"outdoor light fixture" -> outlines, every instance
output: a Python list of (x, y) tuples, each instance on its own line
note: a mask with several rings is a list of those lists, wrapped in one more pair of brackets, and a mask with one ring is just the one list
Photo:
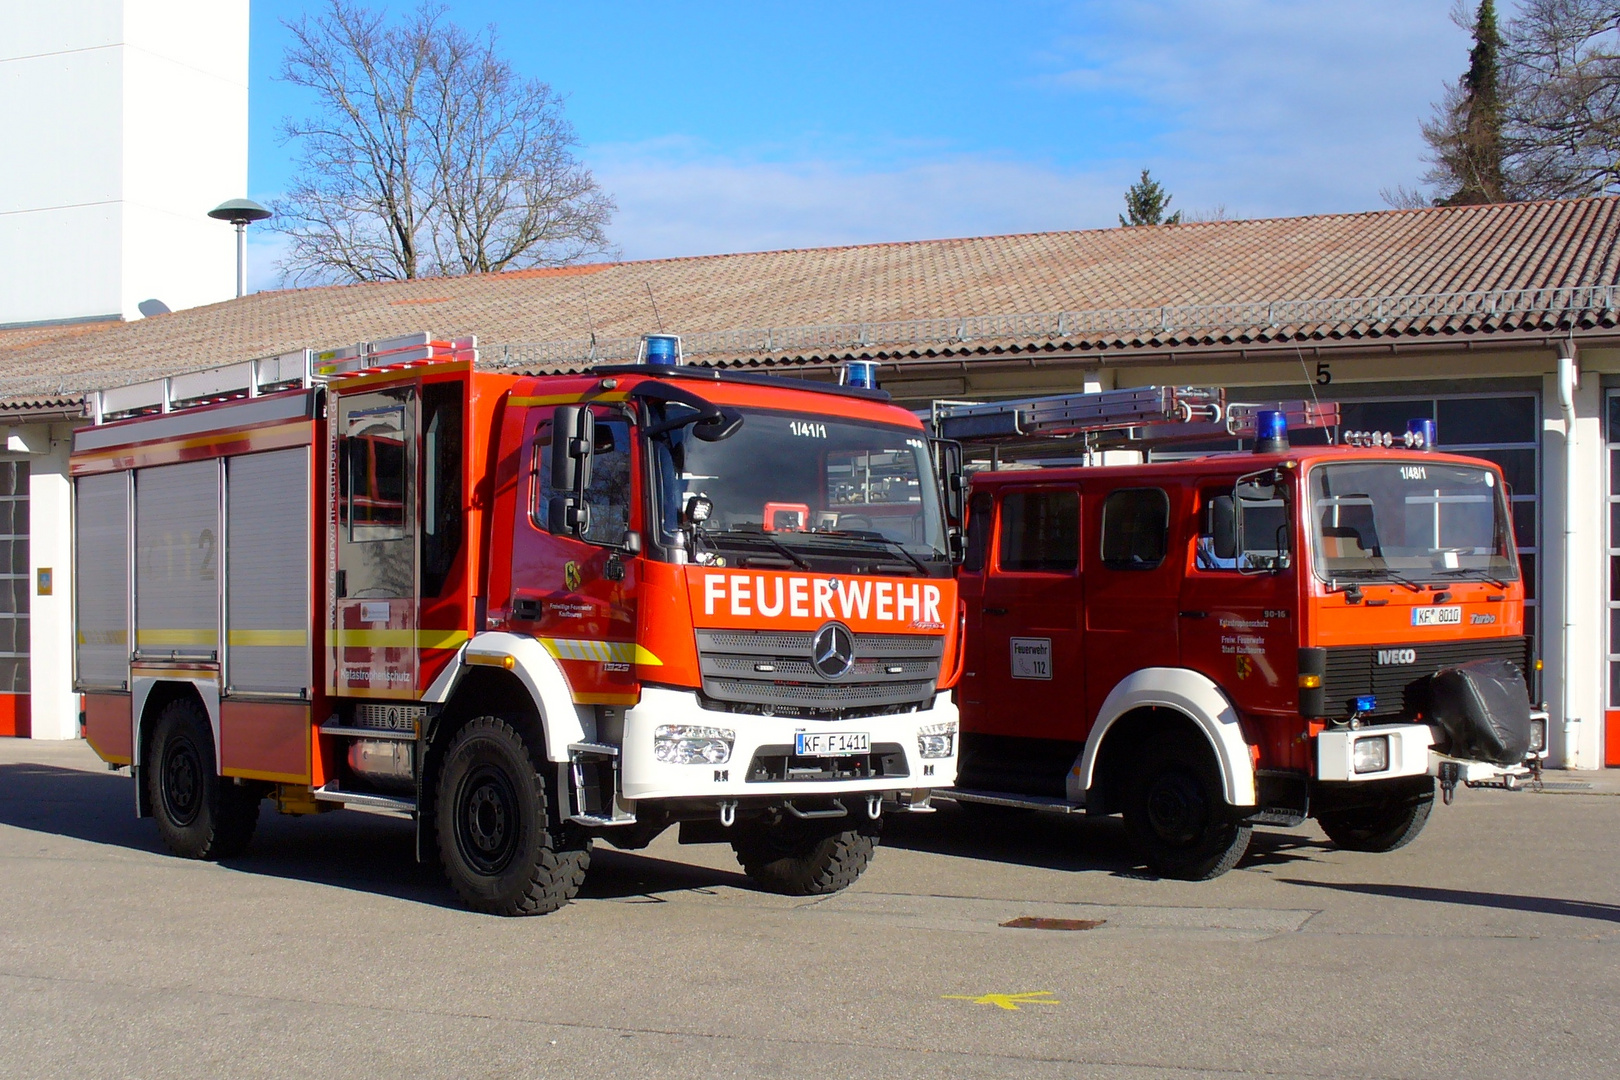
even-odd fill
[(208, 216), (216, 220), (227, 221), (235, 226), (237, 242), (237, 277), (236, 294), (239, 299), (245, 294), (245, 227), (249, 224), (267, 219), (272, 216), (270, 211), (248, 199), (242, 198), (226, 201), (208, 212)]

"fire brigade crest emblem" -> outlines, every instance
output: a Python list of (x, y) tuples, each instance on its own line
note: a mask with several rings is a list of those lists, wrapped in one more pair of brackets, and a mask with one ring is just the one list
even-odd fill
[(564, 580), (566, 588), (571, 591), (579, 590), (581, 583), (580, 567), (576, 561), (570, 560), (564, 564)]
[(1236, 671), (1237, 677), (1241, 680), (1245, 680), (1250, 677), (1253, 671), (1253, 665), (1250, 657), (1243, 655), (1239, 655), (1236, 659)]

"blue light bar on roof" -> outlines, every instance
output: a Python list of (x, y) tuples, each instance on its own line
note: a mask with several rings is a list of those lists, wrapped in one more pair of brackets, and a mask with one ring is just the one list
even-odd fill
[(857, 388), (873, 390), (878, 389), (878, 362), (866, 360), (850, 360), (842, 364), (840, 372), (840, 382), (844, 385)]
[(1254, 449), (1256, 453), (1275, 453), (1289, 448), (1286, 413), (1279, 410), (1260, 410), (1256, 417), (1256, 441)]
[(677, 366), (684, 363), (680, 339), (679, 335), (663, 334), (648, 334), (642, 335), (639, 362), (656, 366)]

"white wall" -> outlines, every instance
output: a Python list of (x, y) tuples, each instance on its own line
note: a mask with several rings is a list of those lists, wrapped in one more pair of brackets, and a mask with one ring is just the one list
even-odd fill
[(13, 167), (0, 171), (0, 325), (111, 316), (137, 319), (139, 302), (155, 297), (176, 310), (234, 296), (234, 234), (230, 225), (205, 218), (210, 208), (246, 193), (248, 3), (238, 0), (0, 0), (0, 137)]
[[(1564, 556), (1566, 508), (1565, 468), (1569, 453), (1559, 401), (1556, 373), (1547, 373), (1543, 379), (1542, 592), (1544, 670), (1543, 687), (1550, 714), (1549, 742), (1555, 764), (1568, 768), (1601, 768), (1605, 710), (1607, 586), (1606, 511), (1601, 379), (1595, 372), (1583, 372), (1575, 397), (1576, 416), (1573, 447), (1574, 517), (1567, 567)], [(1568, 655), (1564, 654), (1565, 573), (1568, 577), (1569, 614)], [(1559, 675), (1562, 671), (1567, 681), (1567, 697)]]

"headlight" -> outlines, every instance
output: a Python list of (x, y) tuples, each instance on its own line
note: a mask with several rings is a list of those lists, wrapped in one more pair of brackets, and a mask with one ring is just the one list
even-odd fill
[(954, 721), (941, 721), (919, 727), (917, 732), (919, 756), (926, 759), (946, 758), (952, 755), (958, 724)]
[(655, 728), (653, 754), (657, 762), (675, 764), (722, 764), (729, 761), (735, 740), (735, 732), (731, 729), (691, 725), (662, 725)]
[(1354, 772), (1358, 774), (1386, 771), (1389, 767), (1389, 737), (1385, 735), (1372, 737), (1360, 738), (1354, 741), (1352, 752)]
[(1546, 732), (1546, 720), (1542, 718), (1532, 718), (1531, 723), (1531, 732), (1529, 748), (1529, 752), (1536, 753), (1545, 752), (1547, 743)]

